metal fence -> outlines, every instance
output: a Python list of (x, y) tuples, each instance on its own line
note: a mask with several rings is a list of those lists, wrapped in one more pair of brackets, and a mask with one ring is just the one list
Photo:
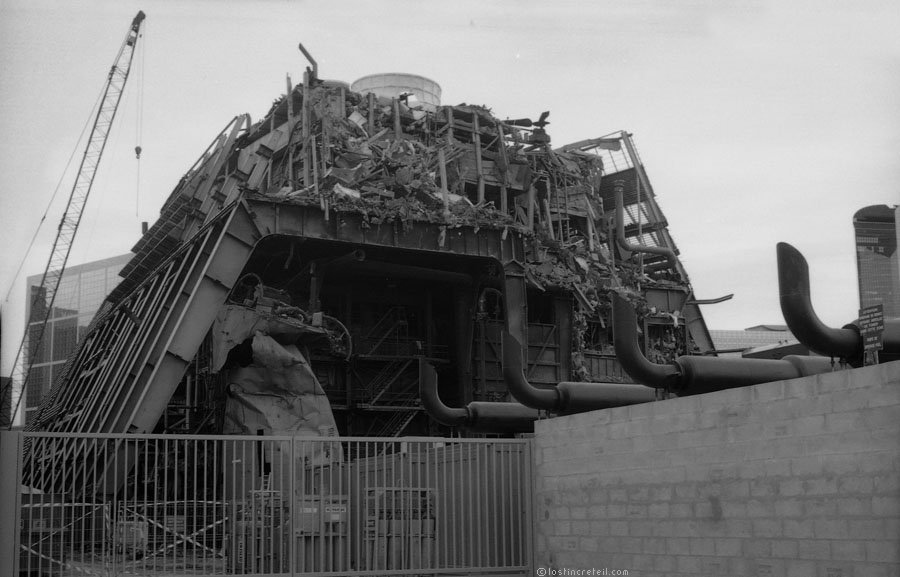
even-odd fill
[(14, 514), (15, 524), (2, 523), (0, 569), (21, 575), (107, 575), (340, 574), (348, 575), (531, 574), (531, 449), (528, 439), (364, 438), (308, 438), (265, 436), (80, 435), (12, 432), (3, 434), (0, 468), (0, 513)]

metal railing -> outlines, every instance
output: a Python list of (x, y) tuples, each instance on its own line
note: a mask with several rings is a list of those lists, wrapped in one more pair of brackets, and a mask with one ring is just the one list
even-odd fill
[[(13, 512), (15, 523), (0, 531), (0, 573), (17, 575), (255, 575), (340, 574), (344, 575), (531, 574), (531, 448), (529, 439), (363, 438), (70, 434), (3, 432), (0, 466), (0, 511)], [(58, 455), (79, 455), (79, 462), (63, 462)], [(29, 472), (30, 485), (23, 485), (23, 471)]]

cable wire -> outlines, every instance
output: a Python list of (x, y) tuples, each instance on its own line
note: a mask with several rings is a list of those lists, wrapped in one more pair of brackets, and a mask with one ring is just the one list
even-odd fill
[(35, 244), (41, 229), (51, 209), (59, 191), (65, 179), (75, 155), (82, 148), (81, 144), (87, 130), (95, 116), (99, 107), (105, 91), (102, 87), (96, 100), (87, 118), (75, 146), (74, 146), (51, 197), (39, 222), (24, 255), (20, 262), (15, 274), (11, 280), (9, 289), (5, 295), (4, 302), (9, 302), (9, 298), (16, 284), (16, 282)]
[(146, 42), (147, 28), (146, 23), (141, 34), (144, 41), (137, 47), (140, 51), (140, 65), (137, 70), (138, 74), (138, 78), (136, 132), (136, 144), (135, 149), (137, 162), (136, 177), (135, 217), (139, 218), (140, 201), (141, 167), (142, 141), (144, 102), (145, 72), (144, 73), (146, 58)]

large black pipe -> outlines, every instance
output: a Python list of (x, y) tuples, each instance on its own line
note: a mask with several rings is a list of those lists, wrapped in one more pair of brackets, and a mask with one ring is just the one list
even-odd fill
[[(630, 243), (625, 236), (624, 227), (624, 180), (616, 180), (614, 183), (614, 194), (616, 205), (616, 238), (617, 242), (621, 248), (634, 252), (661, 255), (666, 257), (668, 263), (668, 267), (673, 271), (678, 272), (678, 264), (676, 255), (673, 249), (662, 246), (648, 246)], [(640, 205), (636, 209), (640, 220)]]
[(467, 426), (475, 430), (486, 432), (511, 433), (534, 432), (534, 421), (539, 418), (539, 411), (513, 402), (471, 402), (464, 407), (456, 408), (446, 406), (439, 397), (437, 374), (433, 366), (420, 358), (419, 369), (419, 391), (422, 404), (430, 416), (442, 424), (450, 426)]
[(807, 376), (832, 371), (830, 359), (822, 357), (787, 356), (782, 359), (750, 359), (728, 357), (682, 356), (668, 364), (656, 364), (648, 360), (640, 350), (638, 342), (637, 319), (631, 304), (618, 295), (613, 295), (614, 344), (617, 358), (624, 369), (634, 380), (652, 387), (663, 388), (682, 396), (697, 394)]
[(655, 389), (639, 385), (608, 383), (560, 382), (554, 387), (546, 389), (536, 388), (527, 381), (523, 369), (522, 348), (518, 340), (507, 332), (503, 333), (504, 376), (511, 393), (521, 404), (534, 408), (565, 414), (573, 414), (607, 408), (650, 402), (656, 399)]
[[(783, 315), (790, 330), (797, 339), (811, 350), (823, 355), (843, 358), (856, 367), (862, 363), (864, 348), (858, 320), (838, 329), (829, 327), (822, 323), (813, 309), (810, 296), (809, 268), (806, 260), (798, 250), (789, 244), (782, 242), (777, 244), (777, 255), (780, 303)], [(886, 361), (900, 359), (900, 319), (885, 319), (882, 337), (883, 341), (881, 360)]]

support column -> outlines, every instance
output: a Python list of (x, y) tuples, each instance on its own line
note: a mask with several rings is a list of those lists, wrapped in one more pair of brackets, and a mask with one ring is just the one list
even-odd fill
[(554, 299), (554, 312), (555, 322), (558, 332), (558, 360), (559, 366), (558, 381), (571, 381), (571, 356), (573, 348), (572, 344), (573, 318), (573, 303), (570, 297), (559, 297)]
[(528, 344), (527, 331), (528, 320), (527, 315), (527, 293), (524, 266), (517, 261), (511, 261), (504, 266), (504, 301), (506, 317), (506, 327), (510, 334), (516, 338), (522, 347), (523, 358), (527, 359), (527, 348)]
[(454, 312), (457, 325), (456, 336), (456, 346), (458, 357), (456, 365), (457, 369), (460, 397), (462, 404), (466, 404), (473, 400), (473, 373), (472, 366), (473, 360), (474, 326), (473, 316), (474, 296), (472, 287), (460, 286), (454, 292)]

